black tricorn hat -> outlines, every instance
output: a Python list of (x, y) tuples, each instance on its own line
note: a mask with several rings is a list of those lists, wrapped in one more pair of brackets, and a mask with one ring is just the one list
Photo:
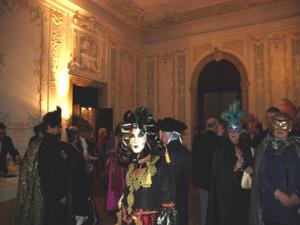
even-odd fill
[(0, 122), (0, 129), (6, 129), (6, 126), (4, 125), (5, 124)]
[(180, 133), (184, 132), (182, 131), (188, 128), (187, 127), (186, 124), (180, 121), (170, 117), (165, 117), (159, 124), (159, 129), (162, 131), (167, 132), (171, 132), (175, 131)]
[(61, 109), (58, 105), (57, 108), (55, 111), (48, 112), (48, 113), (44, 115), (43, 119), (43, 123), (44, 122), (48, 125), (49, 125), (54, 128), (55, 127), (57, 127), (61, 125), (61, 119), (62, 121), (61, 114)]

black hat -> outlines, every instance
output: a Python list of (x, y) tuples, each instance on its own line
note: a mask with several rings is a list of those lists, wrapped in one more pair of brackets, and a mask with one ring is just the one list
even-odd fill
[(6, 129), (6, 126), (2, 123), (0, 121), (0, 129)]
[(168, 118), (164, 118), (160, 123), (159, 127), (161, 131), (167, 132), (171, 132), (175, 131), (180, 133), (184, 132), (182, 131), (188, 128), (187, 127), (186, 124), (180, 121), (170, 117), (166, 117)]
[(60, 126), (62, 118), (61, 120), (61, 108), (57, 106), (57, 109), (54, 111), (49, 112), (46, 114), (45, 114), (43, 118), (43, 122), (44, 122), (48, 125), (49, 125), (54, 128), (55, 127), (56, 127)]

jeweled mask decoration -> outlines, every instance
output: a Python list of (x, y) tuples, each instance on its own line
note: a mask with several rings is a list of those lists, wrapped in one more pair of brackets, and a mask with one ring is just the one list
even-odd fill
[(289, 132), (292, 130), (292, 120), (290, 116), (286, 113), (279, 113), (274, 116), (273, 115), (272, 122), (272, 127), (273, 131), (279, 130), (283, 130)]
[(163, 150), (163, 146), (159, 139), (155, 121), (153, 120), (152, 113), (149, 108), (143, 107), (138, 107), (134, 112), (130, 112), (126, 114), (123, 125), (121, 126), (122, 142), (122, 151), (120, 155), (121, 161), (128, 162), (137, 159), (146, 155), (150, 153), (153, 154), (157, 154)]

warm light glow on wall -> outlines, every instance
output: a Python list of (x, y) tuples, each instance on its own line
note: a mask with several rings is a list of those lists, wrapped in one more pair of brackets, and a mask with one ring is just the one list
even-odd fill
[(69, 58), (68, 58), (66, 53), (61, 55), (58, 69), (56, 73), (57, 89), (57, 97), (56, 101), (59, 106), (61, 107), (62, 111), (62, 116), (64, 119), (68, 119), (70, 115), (69, 104), (69, 84), (70, 80), (69, 75), (68, 62)]

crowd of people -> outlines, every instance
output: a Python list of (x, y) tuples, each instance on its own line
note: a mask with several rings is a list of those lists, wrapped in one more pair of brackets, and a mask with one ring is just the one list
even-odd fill
[(34, 127), (34, 136), (30, 138), (27, 150), (22, 160), (11, 140), (5, 133), (5, 125), (0, 123), (1, 163), (1, 170), (4, 176), (8, 176), (6, 161), (6, 155), (10, 153), (16, 163), (21, 162), (16, 208), (16, 224), (33, 225), (101, 224), (102, 215), (98, 215), (98, 210), (95, 203), (95, 197), (104, 196), (104, 210), (115, 219), (116, 224), (125, 225), (189, 225), (189, 189), (190, 177), (199, 190), (200, 197), (199, 202), (200, 225), (300, 225), (300, 140), (296, 109), (290, 107), (290, 102), (281, 110), (272, 106), (266, 111), (267, 127), (263, 130), (263, 125), (251, 114), (246, 116), (237, 100), (218, 118), (211, 117), (206, 120), (205, 130), (201, 130), (193, 137), (192, 152), (186, 148), (182, 140), (184, 132), (187, 127), (183, 122), (170, 117), (155, 121), (149, 108), (141, 107), (125, 113), (123, 119), (116, 127), (114, 131), (109, 132), (104, 128), (99, 128), (98, 138), (93, 138), (93, 129), (87, 121), (81, 118), (73, 118), (66, 129), (67, 142), (61, 141), (61, 111), (59, 107), (54, 111), (45, 114), (41, 123)]
[(193, 167), (192, 171), (193, 183), (199, 188), (200, 198), (200, 205), (201, 225), (240, 225), (244, 224), (253, 225), (300, 225), (300, 142), (298, 120), (296, 109), (288, 100), (284, 99), (283, 109), (272, 107), (268, 108), (266, 112), (267, 126), (265, 130), (260, 122), (252, 115), (246, 117), (238, 102), (234, 102), (226, 112), (222, 113), (219, 119), (212, 117), (207, 119), (205, 131), (199, 131), (194, 137), (192, 149)]

